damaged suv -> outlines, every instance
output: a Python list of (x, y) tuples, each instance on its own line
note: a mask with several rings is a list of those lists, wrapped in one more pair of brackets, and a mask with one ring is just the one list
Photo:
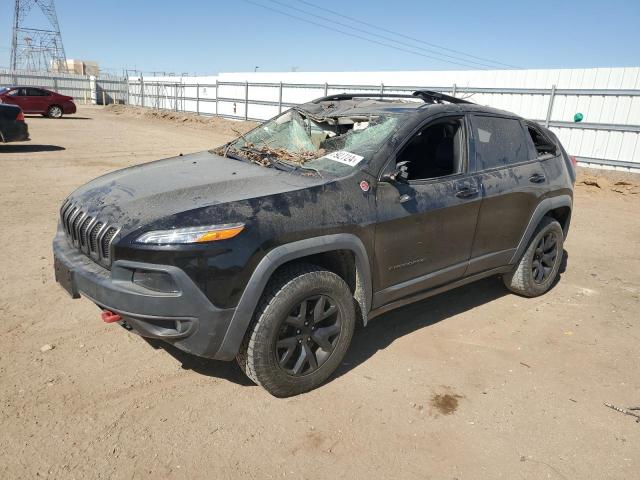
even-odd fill
[(56, 279), (75, 299), (84, 296), (101, 308), (104, 321), (117, 322), (145, 337), (163, 340), (191, 354), (221, 360), (235, 359), (250, 378), (275, 396), (288, 396), (314, 389), (328, 378), (344, 358), (356, 326), (390, 310), (490, 275), (501, 275), (508, 289), (527, 297), (546, 293), (558, 276), (572, 210), (574, 162), (551, 131), (515, 115), (430, 91), (419, 91), (411, 95), (339, 94), (294, 107), (218, 149), (139, 165), (103, 176), (75, 190), (61, 206), (58, 232), (53, 243)]

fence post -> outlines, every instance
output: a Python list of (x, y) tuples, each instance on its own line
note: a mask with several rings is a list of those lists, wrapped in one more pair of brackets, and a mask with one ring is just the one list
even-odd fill
[(178, 83), (175, 84), (174, 99), (174, 106), (176, 113), (178, 110)]
[(328, 96), (328, 84), (329, 83), (325, 82), (324, 87), (324, 95), (325, 97)]
[(58, 78), (56, 77), (53, 78), (54, 86), (54, 91), (57, 93), (59, 93), (58, 84)]
[(144, 93), (145, 95), (144, 88), (144, 81), (143, 76), (141, 73), (140, 79), (141, 103), (141, 107), (144, 107), (145, 105), (145, 101)]
[(130, 96), (129, 98), (130, 92), (130, 85), (129, 78), (128, 74), (125, 80), (126, 80), (126, 104), (129, 105), (130, 103)]
[(248, 99), (249, 101), (248, 94), (249, 86), (248, 81), (245, 81), (245, 120), (248, 120)]
[(200, 98), (200, 89), (199, 82), (196, 86), (196, 111), (197, 115), (200, 115), (200, 110), (199, 106)]
[(102, 105), (105, 106), (106, 106), (106, 96), (105, 91), (106, 90), (102, 89)]
[(545, 122), (545, 127), (548, 128), (550, 123), (554, 103), (556, 86), (557, 85), (553, 84), (551, 89), (549, 101), (547, 114)]
[(215, 115), (218, 116), (218, 93), (219, 89), (218, 88), (218, 80), (216, 80), (215, 87)]
[(384, 93), (384, 83), (381, 83), (380, 86), (380, 95), (383, 95)]
[(282, 81), (280, 81), (279, 86), (279, 99), (278, 101), (279, 113), (282, 113), (282, 108), (283, 90), (283, 85)]
[(457, 92), (457, 86), (454, 82), (452, 90), (452, 96), (455, 97)]

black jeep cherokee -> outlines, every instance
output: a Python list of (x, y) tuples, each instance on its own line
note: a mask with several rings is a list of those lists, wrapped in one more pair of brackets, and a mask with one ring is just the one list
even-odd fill
[(85, 296), (103, 310), (103, 320), (117, 322), (145, 337), (161, 339), (197, 356), (236, 361), (251, 379), (276, 396), (290, 396), (313, 389), (327, 379), (344, 358), (356, 325), (394, 308), (491, 275), (501, 274), (506, 287), (523, 296), (544, 294), (557, 278), (571, 215), (575, 168), (555, 135), (546, 128), (508, 113), (429, 91), (418, 91), (412, 95), (339, 95), (322, 98), (287, 111), (228, 144), (211, 151), (162, 160), (128, 168), (98, 178), (73, 192), (61, 207), (58, 233), (53, 243), (56, 279), (74, 297)]

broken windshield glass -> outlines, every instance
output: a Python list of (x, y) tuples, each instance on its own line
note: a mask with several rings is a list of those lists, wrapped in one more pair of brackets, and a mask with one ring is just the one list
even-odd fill
[(293, 166), (302, 166), (309, 169), (340, 174), (346, 173), (364, 160), (369, 160), (398, 126), (399, 117), (390, 115), (366, 115), (329, 117), (317, 118), (296, 109), (292, 109), (264, 124), (214, 152), (223, 155), (234, 153), (256, 163), (266, 166), (272, 166), (274, 162), (284, 162)]

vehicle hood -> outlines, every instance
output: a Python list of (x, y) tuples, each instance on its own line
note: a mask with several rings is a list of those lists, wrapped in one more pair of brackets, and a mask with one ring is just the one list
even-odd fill
[(90, 216), (122, 229), (120, 233), (127, 233), (137, 228), (176, 214), (206, 207), (298, 190), (323, 183), (321, 177), (301, 175), (219, 156), (206, 151), (143, 164), (124, 169), (99, 177), (79, 188), (70, 195), (69, 200), (77, 205)]

